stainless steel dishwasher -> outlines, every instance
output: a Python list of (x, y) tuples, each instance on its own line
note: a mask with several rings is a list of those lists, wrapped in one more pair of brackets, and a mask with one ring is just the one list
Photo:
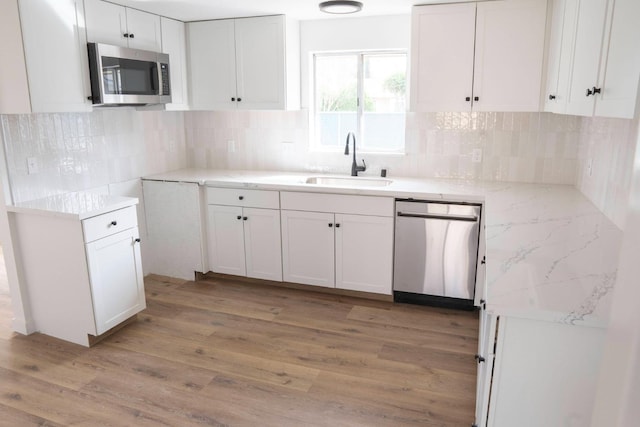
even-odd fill
[(477, 264), (481, 205), (421, 201), (409, 199), (396, 201), (395, 249), (393, 290), (395, 301), (472, 309), (473, 305)]

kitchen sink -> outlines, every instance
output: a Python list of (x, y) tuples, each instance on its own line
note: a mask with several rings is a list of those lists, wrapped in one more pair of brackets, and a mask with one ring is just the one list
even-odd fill
[(331, 186), (354, 187), (385, 187), (389, 185), (393, 182), (393, 180), (373, 178), (349, 177), (308, 177), (305, 182), (306, 184)]

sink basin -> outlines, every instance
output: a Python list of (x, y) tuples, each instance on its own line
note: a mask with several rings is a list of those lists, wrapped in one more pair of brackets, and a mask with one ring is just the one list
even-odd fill
[(305, 182), (307, 184), (332, 186), (353, 187), (385, 187), (389, 185), (393, 182), (393, 180), (373, 178), (349, 177), (308, 177)]

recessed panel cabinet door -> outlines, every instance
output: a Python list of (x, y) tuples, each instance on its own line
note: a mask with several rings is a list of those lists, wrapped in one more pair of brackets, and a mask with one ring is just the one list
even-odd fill
[(102, 43), (125, 47), (128, 47), (128, 39), (123, 35), (127, 33), (127, 19), (125, 7), (104, 1), (100, 0), (85, 0), (86, 26), (87, 38), (89, 42)]
[(237, 76), (237, 96), (242, 100), (237, 104), (240, 109), (285, 109), (285, 47), (284, 43), (285, 17), (281, 16), (235, 19), (235, 41)]
[(334, 215), (329, 213), (307, 212), (281, 210), (282, 234), (283, 270), (283, 281), (327, 287), (335, 287), (334, 270)]
[(478, 2), (477, 7), (475, 61), (473, 84), (473, 111), (539, 111), (543, 70), (546, 14), (546, 2), (538, 0), (521, 0), (519, 1), (504, 1)]
[(598, 76), (601, 57), (607, 7), (607, 0), (580, 0), (578, 7), (577, 24), (570, 89), (566, 111), (567, 114), (587, 116), (593, 116), (596, 97), (591, 94), (587, 97), (587, 90), (595, 87), (598, 83)]
[(390, 217), (384, 217), (335, 214), (336, 276), (336, 288), (346, 289), (390, 295), (392, 291), (393, 245), (393, 234), (394, 220)]
[(246, 273), (248, 277), (277, 281), (282, 281), (282, 267), (281, 244), (280, 221), (280, 211), (271, 209), (243, 208), (243, 214), (244, 236), (244, 241), (246, 265)]
[(236, 72), (234, 20), (218, 20), (214, 21), (193, 22), (187, 24), (187, 32), (189, 84), (191, 108), (195, 110), (236, 109)]
[(472, 3), (450, 5), (432, 5), (415, 7), (412, 15), (411, 68), (411, 110), (424, 112), (441, 111), (469, 111), (471, 106), (473, 71), (476, 4)]
[(87, 98), (91, 93), (89, 82), (88, 57), (84, 24), (84, 10), (82, 0), (35, 1), (27, 0), (19, 0), (19, 6), (25, 56), (31, 103), (32, 113), (91, 111), (92, 105)]
[(208, 205), (208, 232), (209, 254), (209, 267), (212, 272), (242, 276), (246, 276), (245, 256), (243, 226), (243, 213), (241, 207), (232, 206)]
[(86, 249), (97, 334), (101, 334), (142, 310), (146, 307), (140, 253), (140, 244), (136, 240), (139, 236), (137, 227), (86, 244)]
[(126, 8), (127, 24), (127, 30), (129, 34), (128, 43), (130, 48), (140, 49), (158, 52), (162, 51), (161, 28), (160, 16), (134, 9)]

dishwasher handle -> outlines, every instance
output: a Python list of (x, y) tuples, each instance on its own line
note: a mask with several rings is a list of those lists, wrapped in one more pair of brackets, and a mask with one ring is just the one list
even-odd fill
[(474, 215), (461, 215), (439, 214), (417, 214), (409, 213), (397, 212), (397, 216), (400, 217), (421, 218), (424, 219), (437, 219), (455, 221), (478, 222), (478, 217)]

